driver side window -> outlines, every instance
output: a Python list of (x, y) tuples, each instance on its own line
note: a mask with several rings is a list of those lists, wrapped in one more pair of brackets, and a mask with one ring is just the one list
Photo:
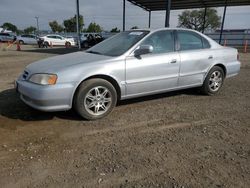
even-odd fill
[(141, 44), (142, 45), (149, 45), (153, 46), (153, 54), (166, 53), (175, 51), (174, 50), (174, 39), (173, 32), (168, 30), (164, 30), (166, 31), (159, 31), (154, 33), (144, 40)]

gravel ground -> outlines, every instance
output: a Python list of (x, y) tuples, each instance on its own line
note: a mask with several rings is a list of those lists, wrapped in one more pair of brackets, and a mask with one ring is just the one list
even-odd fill
[[(6, 51), (0, 51), (0, 187), (124, 187), (168, 187), (172, 188), (225, 187), (243, 187), (248, 188), (250, 184), (250, 64), (250, 54), (241, 54), (242, 68), (240, 74), (236, 77), (227, 79), (220, 93), (213, 97), (200, 95), (194, 90), (186, 90), (130, 100), (121, 102), (107, 118), (93, 122), (83, 121), (72, 111), (55, 113), (44, 113), (31, 109), (21, 102), (13, 88), (13, 81), (22, 71), (26, 65), (36, 60), (65, 53), (65, 49), (39, 49), (28, 46), (22, 46), (23, 51), (17, 52), (13, 48)], [(69, 53), (76, 49), (66, 49)]]

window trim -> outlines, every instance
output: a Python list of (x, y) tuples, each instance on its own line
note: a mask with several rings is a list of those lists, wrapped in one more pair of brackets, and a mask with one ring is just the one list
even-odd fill
[[(210, 49), (211, 47), (211, 45), (209, 41), (205, 38), (199, 34), (193, 31), (185, 30), (175, 30), (176, 32), (175, 31), (176, 43), (177, 43), (176, 46), (176, 50), (180, 52), (186, 51), (201, 50), (206, 49)], [(199, 37), (202, 43), (202, 48), (198, 49), (191, 49), (185, 50), (181, 50), (181, 47), (180, 42), (178, 36), (178, 32), (192, 33), (191, 34), (198, 37), (198, 39)], [(204, 47), (204, 41), (206, 41), (208, 43), (209, 47), (207, 48)]]

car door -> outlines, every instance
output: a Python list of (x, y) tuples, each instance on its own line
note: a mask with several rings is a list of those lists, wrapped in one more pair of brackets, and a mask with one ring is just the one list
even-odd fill
[(55, 35), (51, 35), (46, 37), (49, 39), (49, 43), (52, 43), (52, 45), (58, 45), (58, 40)]
[(203, 37), (197, 33), (192, 31), (180, 30), (181, 31), (177, 31), (177, 37), (179, 52), (181, 60), (180, 70), (179, 85), (181, 87), (191, 86), (202, 85), (207, 71), (211, 65), (211, 63), (213, 60), (212, 50), (208, 49), (210, 48), (209, 42)]
[(26, 44), (31, 44), (32, 43), (31, 40), (31, 35), (25, 35), (24, 38)]
[(175, 51), (175, 44), (174, 35), (172, 30), (165, 30), (161, 31), (158, 31), (152, 34), (142, 41), (140, 45), (151, 45), (153, 48), (153, 52), (149, 54), (141, 55), (140, 57), (136, 57), (132, 54), (126, 58), (126, 93), (128, 97), (131, 96), (141, 95), (149, 93), (156, 93), (162, 91), (171, 89), (177, 87), (179, 74), (180, 58), (178, 52)]
[(29, 35), (29, 44), (37, 44), (36, 37), (33, 35)]

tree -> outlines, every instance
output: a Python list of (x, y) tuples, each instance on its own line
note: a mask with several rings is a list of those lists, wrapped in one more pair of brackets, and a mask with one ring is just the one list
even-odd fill
[(53, 22), (49, 22), (49, 25), (51, 29), (54, 33), (57, 32), (61, 33), (64, 29), (60, 24), (59, 25), (57, 21), (51, 21)]
[(131, 29), (139, 29), (139, 27), (138, 26), (135, 26), (131, 27)]
[[(75, 16), (69, 19), (63, 21), (63, 24), (65, 28), (66, 33), (67, 32), (75, 32), (77, 31), (76, 26), (76, 14)], [(83, 27), (84, 26), (84, 22), (83, 17), (81, 14), (79, 17), (79, 27), (81, 32)]]
[(121, 31), (116, 27), (114, 28), (112, 28), (110, 32), (113, 33), (117, 33)]
[(34, 33), (36, 30), (36, 28), (32, 26), (29, 27), (28, 26), (25, 30), (24, 28), (24, 33), (29, 34)]
[[(183, 27), (196, 30), (199, 31), (203, 31), (204, 17), (205, 10), (203, 9), (198, 9), (200, 10), (195, 10), (191, 11), (187, 10), (183, 12), (182, 13), (178, 18), (179, 22), (179, 27)], [(208, 8), (207, 9), (207, 13), (206, 13), (204, 29), (207, 30), (214, 30), (218, 28), (221, 24), (220, 20), (221, 18), (222, 17), (218, 16), (217, 11), (216, 9)]]
[(5, 23), (1, 26), (5, 29), (9, 30), (13, 32), (17, 32), (18, 30), (16, 26), (8, 22)]
[(87, 29), (87, 32), (97, 32), (97, 33), (102, 31), (102, 29), (100, 25), (95, 23), (95, 22), (91, 23), (90, 23)]

